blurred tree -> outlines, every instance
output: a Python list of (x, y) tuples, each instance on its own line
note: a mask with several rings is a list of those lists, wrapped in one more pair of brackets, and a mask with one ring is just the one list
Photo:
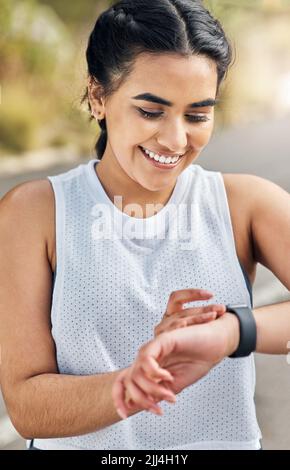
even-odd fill
[(13, 6), (13, 0), (7, 1), (9, 0), (0, 0), (0, 30), (1, 34), (0, 39), (5, 37), (9, 31), (10, 27), (11, 19), (11, 14)]
[(70, 28), (77, 29), (83, 24), (86, 24), (91, 21), (91, 17), (92, 18), (96, 19), (99, 13), (107, 8), (111, 2), (108, 0), (84, 0), (80, 1), (62, 0), (39, 0), (39, 3), (48, 5), (52, 7), (59, 16)]
[(12, 0), (0, 0), (5, 3), (9, 21), (5, 39), (5, 44), (2, 43), (1, 52), (4, 57), (5, 68), (2, 62), (0, 66), (3, 74), (3, 68), (9, 74), (9, 60), (12, 66), (16, 61), (22, 62), (23, 70), (29, 74), (40, 74), (46, 76), (52, 73), (55, 66), (66, 59), (71, 59), (70, 55), (72, 51), (70, 45), (70, 38), (66, 27), (50, 7), (39, 6), (36, 0), (27, 0), (23, 2)]
[(33, 148), (37, 143), (36, 133), (53, 118), (54, 113), (59, 114), (64, 106), (65, 100), (65, 94), (58, 77), (68, 78), (67, 73), (73, 60), (74, 47), (69, 32), (52, 8), (47, 5), (39, 5), (36, 0), (0, 0), (0, 24), (1, 28), (0, 41), (0, 74), (2, 98), (0, 113), (0, 147), (6, 151), (23, 151)]

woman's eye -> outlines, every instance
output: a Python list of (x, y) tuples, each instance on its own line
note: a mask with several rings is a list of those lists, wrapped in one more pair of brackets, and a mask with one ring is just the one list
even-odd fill
[(162, 113), (160, 112), (153, 113), (146, 111), (141, 108), (138, 108), (138, 109), (142, 116), (148, 119), (153, 119), (158, 117), (162, 115)]
[(187, 115), (187, 117), (190, 123), (191, 122), (204, 122), (209, 121), (209, 118), (207, 116), (203, 115)]
[[(138, 110), (143, 117), (147, 119), (156, 119), (161, 116), (162, 116), (163, 113), (161, 112), (157, 112), (153, 113), (145, 110), (141, 108), (138, 108)], [(199, 122), (204, 122), (209, 121), (209, 118), (207, 116), (203, 115), (199, 115), (195, 114), (197, 115), (186, 115), (186, 119), (187, 118), (189, 122), (194, 122), (192, 123)]]

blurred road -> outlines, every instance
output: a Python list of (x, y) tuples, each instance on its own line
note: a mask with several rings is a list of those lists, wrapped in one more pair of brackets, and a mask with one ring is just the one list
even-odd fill
[[(226, 173), (249, 173), (258, 175), (271, 180), (290, 192), (290, 116), (283, 119), (264, 122), (218, 132), (213, 137), (211, 141), (200, 157), (197, 163), (207, 169), (219, 171)], [(257, 407), (257, 414), (263, 437), (262, 445), (264, 449), (285, 449), (290, 450), (290, 431), (289, 427), (290, 405), (290, 367), (285, 356), (275, 356), (256, 354), (257, 382), (255, 399)], [(257, 277), (253, 290), (255, 307), (290, 300), (290, 295), (286, 288), (266, 269), (259, 266)], [(9, 189), (24, 181), (41, 178), (60, 173), (88, 160), (84, 159), (70, 163), (55, 165), (34, 171), (33, 167), (27, 172), (8, 174), (1, 174), (1, 161), (0, 164), (0, 197), (4, 195)], [(24, 441), (20, 439), (7, 417), (4, 404), (0, 401), (0, 449), (21, 449), (25, 447)]]

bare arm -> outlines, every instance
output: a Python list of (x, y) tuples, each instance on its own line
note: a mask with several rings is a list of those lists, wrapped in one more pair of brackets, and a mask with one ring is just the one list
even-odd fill
[[(121, 419), (115, 411), (111, 395), (111, 387), (114, 379), (121, 371), (91, 376), (78, 376), (62, 375), (58, 373), (55, 355), (55, 346), (51, 333), (50, 312), (51, 306), (52, 272), (48, 254), (48, 234), (54, 221), (54, 204), (53, 193), (49, 181), (40, 180), (22, 184), (10, 191), (0, 202), (0, 333), (1, 355), (1, 385), (7, 409), (13, 423), (20, 434), (26, 438), (64, 437), (88, 433), (110, 425)], [(140, 408), (134, 408), (131, 414), (135, 414)]]
[[(254, 175), (240, 174), (228, 174), (227, 179), (227, 186), (230, 190), (233, 198), (240, 204), (241, 210), (248, 211), (250, 222), (250, 231), (249, 235), (252, 241), (253, 252), (251, 256), (256, 263), (260, 263), (272, 272), (290, 292), (290, 194), (273, 182)], [(262, 306), (253, 310), (257, 326), (257, 343), (256, 352), (270, 354), (287, 354), (289, 348), (287, 345), (290, 340), (290, 302), (284, 302), (279, 304)]]
[(260, 307), (253, 310), (254, 315), (257, 327), (257, 343), (256, 352), (267, 354), (288, 354), (290, 347), (290, 301), (286, 302)]
[[(120, 421), (120, 417), (115, 410), (113, 403), (111, 389), (115, 378), (119, 375), (120, 371), (103, 374), (88, 376), (77, 376), (57, 374), (44, 374), (29, 378), (18, 384), (13, 393), (15, 404), (11, 416), (17, 430), (26, 438), (45, 438), (74, 436), (93, 432), (106, 427)], [(129, 416), (140, 410), (136, 406)]]
[[(270, 270), (283, 284), (290, 292), (290, 194), (277, 185), (265, 179), (251, 175), (247, 177), (249, 180), (245, 192), (250, 193), (251, 201), (251, 218), (252, 236), (254, 244), (254, 252), (255, 260), (263, 265)], [(257, 352), (269, 354), (287, 354), (289, 348), (288, 343), (290, 339), (290, 301), (261, 307), (254, 310), (254, 314), (257, 325)]]

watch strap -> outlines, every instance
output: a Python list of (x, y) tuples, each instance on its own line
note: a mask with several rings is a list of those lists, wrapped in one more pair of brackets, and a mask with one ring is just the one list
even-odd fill
[(226, 310), (231, 313), (237, 316), (239, 321), (240, 331), (240, 338), (238, 347), (235, 352), (228, 356), (230, 358), (244, 357), (249, 355), (256, 350), (257, 332), (256, 324), (254, 316), (251, 309), (246, 305), (230, 305), (226, 306)]

